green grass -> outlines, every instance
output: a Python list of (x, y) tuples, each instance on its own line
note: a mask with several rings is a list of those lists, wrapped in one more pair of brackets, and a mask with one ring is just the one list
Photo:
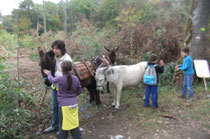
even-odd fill
[[(184, 115), (180, 115), (184, 123), (188, 122), (189, 119), (185, 118), (185, 111), (189, 117), (194, 119), (197, 120), (204, 120), (208, 118), (210, 118), (210, 103), (209, 99), (203, 99), (206, 94), (207, 96), (207, 94), (202, 85), (204, 84), (197, 84), (197, 86), (194, 86), (196, 100), (190, 104), (193, 106), (187, 107), (188, 103), (184, 100), (178, 98), (179, 93), (181, 92), (181, 88), (177, 88), (172, 86), (161, 86), (159, 87), (158, 98), (158, 102), (159, 106), (158, 110), (156, 110), (151, 107), (145, 108), (144, 106), (144, 102), (142, 98), (138, 97), (138, 94), (144, 95), (144, 86), (141, 86), (137, 88), (128, 88), (123, 90), (121, 98), (121, 105), (128, 105), (129, 103), (129, 107), (124, 110), (119, 112), (118, 115), (132, 116), (134, 117), (133, 124), (134, 124), (141, 128), (148, 129), (157, 129), (157, 128), (162, 125), (156, 121), (160, 120), (164, 120), (162, 116), (163, 115), (167, 115), (170, 110), (173, 109), (181, 107), (184, 111)], [(198, 96), (201, 99), (197, 99)]]

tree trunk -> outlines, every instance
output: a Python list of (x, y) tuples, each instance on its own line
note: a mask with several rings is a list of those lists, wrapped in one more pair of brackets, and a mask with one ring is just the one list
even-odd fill
[(206, 36), (208, 29), (208, 21), (210, 10), (210, 0), (193, 0), (192, 3), (190, 16), (188, 20), (188, 23), (186, 27), (185, 40), (185, 46), (188, 46), (190, 49), (190, 54), (193, 59), (207, 59), (209, 63), (210, 61), (210, 49), (209, 44), (210, 44)]

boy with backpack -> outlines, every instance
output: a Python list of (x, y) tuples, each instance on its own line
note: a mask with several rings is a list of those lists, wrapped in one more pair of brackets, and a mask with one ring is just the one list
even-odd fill
[(163, 73), (164, 71), (164, 64), (163, 60), (160, 60), (160, 65), (158, 65), (158, 59), (157, 55), (153, 54), (152, 54), (149, 59), (149, 61), (147, 67), (145, 71), (144, 78), (144, 83), (146, 86), (145, 95), (144, 106), (147, 107), (150, 105), (149, 101), (150, 95), (151, 93), (152, 99), (152, 104), (154, 108), (158, 108), (157, 100), (158, 98), (158, 87), (159, 77), (159, 73)]

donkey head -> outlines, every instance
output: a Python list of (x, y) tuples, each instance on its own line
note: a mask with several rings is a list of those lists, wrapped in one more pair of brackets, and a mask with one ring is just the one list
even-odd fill
[(97, 91), (103, 92), (104, 88), (104, 86), (107, 82), (106, 76), (106, 72), (109, 67), (99, 67), (96, 71), (95, 77), (96, 83), (96, 87)]
[(119, 47), (119, 46), (115, 49), (116, 48), (109, 49), (106, 47), (104, 47), (108, 53), (108, 56), (111, 62), (111, 64), (114, 64), (116, 60), (116, 52), (118, 51)]
[(47, 78), (47, 75), (42, 71), (45, 69), (49, 70), (51, 71), (53, 76), (54, 76), (55, 72), (55, 55), (53, 51), (51, 50), (45, 53), (39, 46), (38, 50), (40, 58), (40, 62), (39, 64), (41, 67), (41, 72), (43, 77), (45, 81), (45, 85), (50, 86), (51, 86), (51, 84)]
[(44, 67), (49, 66), (50, 66), (54, 64), (55, 64), (55, 55), (53, 51), (51, 50), (45, 53), (39, 46), (38, 50), (40, 58), (40, 66), (46, 66)]

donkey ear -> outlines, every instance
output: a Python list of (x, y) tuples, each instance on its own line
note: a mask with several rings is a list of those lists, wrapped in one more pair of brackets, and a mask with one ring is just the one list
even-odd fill
[(109, 67), (110, 66), (106, 67), (103, 69), (103, 72), (106, 72)]
[(115, 50), (116, 53), (119, 49), (119, 45)]
[(55, 54), (51, 49), (47, 54), (52, 58), (54, 58)]
[(44, 53), (42, 49), (40, 48), (42, 47), (38, 47), (38, 50), (40, 58), (42, 58), (44, 55)]
[(105, 45), (104, 49), (105, 47), (106, 51), (110, 52), (108, 51), (110, 51)]
[(102, 67), (103, 65), (103, 63), (102, 63), (96, 68), (98, 69)]
[(41, 47), (38, 47), (38, 52), (42, 50)]

